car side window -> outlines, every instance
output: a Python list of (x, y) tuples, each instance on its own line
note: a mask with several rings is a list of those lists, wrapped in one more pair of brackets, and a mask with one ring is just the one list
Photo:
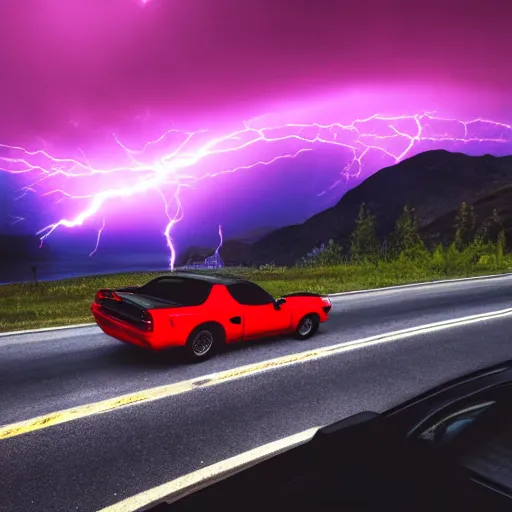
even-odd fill
[(483, 417), (479, 426), (468, 431), (459, 448), (456, 457), (459, 464), (476, 475), (478, 479), (499, 489), (504, 489), (508, 494), (512, 493), (512, 415), (509, 407), (500, 406), (491, 411)]
[(485, 486), (503, 490), (507, 493), (512, 493), (512, 406), (512, 385), (506, 384), (483, 392), (477, 396), (454, 405), (449, 411), (440, 411), (432, 421), (416, 435), (417, 439), (440, 450), (458, 465), (471, 472), (473, 480), (483, 482)]
[(148, 283), (140, 288), (137, 293), (150, 296), (184, 306), (195, 306), (203, 304), (209, 296), (212, 286), (211, 284), (203, 281), (191, 279), (173, 278), (158, 278)]
[(495, 403), (492, 401), (485, 401), (456, 411), (444, 417), (422, 432), (418, 437), (420, 440), (429, 441), (438, 444), (445, 444), (453, 440), (468, 427), (471, 426), (477, 417)]
[(456, 440), (461, 433), (480, 421), (481, 416), (487, 415), (489, 411), (496, 409), (501, 404), (508, 404), (512, 402), (512, 384), (507, 383), (494, 386), (454, 402), (447, 406), (439, 410), (433, 415), (425, 419), (420, 426), (416, 427), (412, 435), (415, 439), (446, 445), (449, 441)]
[(236, 283), (227, 287), (228, 291), (235, 301), (242, 305), (251, 305), (255, 306), (260, 305), (265, 305), (273, 302), (274, 298), (262, 288), (252, 283)]

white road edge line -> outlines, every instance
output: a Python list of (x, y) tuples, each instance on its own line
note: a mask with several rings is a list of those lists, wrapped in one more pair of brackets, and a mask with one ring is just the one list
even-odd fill
[(98, 512), (132, 512), (136, 510), (143, 510), (160, 502), (165, 501), (172, 502), (226, 477), (237, 473), (255, 464), (308, 441), (315, 435), (320, 427), (315, 427), (307, 430), (258, 447), (230, 458), (208, 466), (126, 499), (113, 505), (103, 508)]
[[(487, 279), (505, 278), (512, 276), (512, 273), (504, 273), (482, 276), (432, 281), (413, 283), (408, 284), (377, 288), (327, 294), (330, 297), (341, 297), (347, 295), (381, 292), (404, 289), (414, 287), (423, 287), (431, 285), (478, 280)], [(0, 332), (0, 337), (4, 337), (18, 335), (31, 334), (43, 332), (47, 332), (70, 329), (75, 329), (96, 326), (96, 323), (84, 323), (82, 324), (78, 324), (34, 329), (5, 332)]]

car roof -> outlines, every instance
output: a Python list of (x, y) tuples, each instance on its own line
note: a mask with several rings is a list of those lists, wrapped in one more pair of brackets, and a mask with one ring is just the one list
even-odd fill
[(160, 276), (152, 280), (153, 281), (175, 277), (196, 280), (206, 282), (212, 284), (219, 284), (227, 286), (239, 283), (250, 283), (250, 281), (245, 280), (235, 276), (225, 275), (210, 275), (202, 273), (194, 272), (181, 271), (179, 272), (173, 272), (168, 274), (164, 276)]

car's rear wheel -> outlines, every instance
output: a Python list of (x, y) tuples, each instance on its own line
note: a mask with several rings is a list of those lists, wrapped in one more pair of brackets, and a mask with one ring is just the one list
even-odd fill
[(310, 314), (305, 316), (300, 320), (298, 325), (295, 331), (294, 335), (296, 339), (305, 339), (309, 338), (314, 335), (317, 331), (319, 327), (320, 322), (318, 316), (314, 314)]
[(197, 327), (189, 336), (185, 348), (188, 359), (193, 362), (197, 362), (205, 360), (212, 356), (217, 350), (222, 341), (222, 329), (216, 325), (207, 324)]

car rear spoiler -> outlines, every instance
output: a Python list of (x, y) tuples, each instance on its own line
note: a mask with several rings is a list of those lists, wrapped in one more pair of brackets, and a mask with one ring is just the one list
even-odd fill
[(309, 292), (296, 292), (294, 293), (288, 294), (283, 296), (283, 298), (294, 297), (300, 297), (298, 296), (307, 297), (317, 297), (322, 298), (323, 296), (317, 293)]
[(131, 286), (127, 287), (124, 287), (115, 289), (115, 291), (119, 292), (128, 293), (133, 293), (137, 291), (140, 287), (138, 286)]

